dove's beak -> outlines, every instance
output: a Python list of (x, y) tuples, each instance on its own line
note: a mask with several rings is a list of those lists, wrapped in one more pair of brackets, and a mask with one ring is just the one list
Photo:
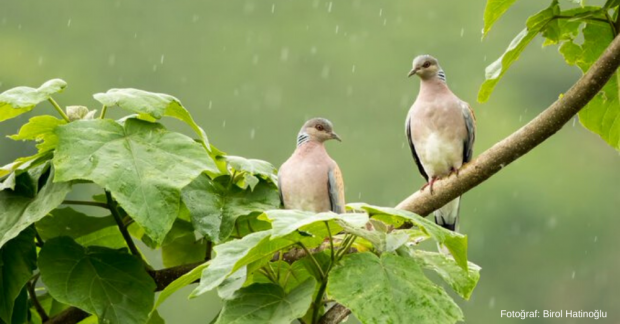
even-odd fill
[(416, 74), (417, 74), (418, 69), (417, 68), (413, 68), (408, 74), (408, 77), (410, 77)]
[(337, 140), (341, 142), (342, 141), (339, 135), (333, 132), (331, 134), (331, 138)]

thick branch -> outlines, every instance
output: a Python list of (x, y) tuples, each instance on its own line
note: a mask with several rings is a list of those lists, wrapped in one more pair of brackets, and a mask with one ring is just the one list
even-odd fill
[(468, 191), (486, 180), (502, 169), (540, 144), (558, 131), (592, 99), (603, 87), (616, 71), (620, 63), (620, 37), (616, 37), (601, 56), (587, 72), (567, 91), (565, 95), (553, 104), (534, 119), (511, 135), (484, 152), (480, 156), (464, 166), (459, 172), (458, 176), (454, 175), (435, 182), (432, 195), (426, 190), (416, 192), (399, 204), (397, 208), (407, 210), (420, 215), (427, 215), (452, 200)]
[(330, 324), (341, 323), (352, 312), (341, 304), (336, 304), (330, 308), (321, 318), (318, 324)]

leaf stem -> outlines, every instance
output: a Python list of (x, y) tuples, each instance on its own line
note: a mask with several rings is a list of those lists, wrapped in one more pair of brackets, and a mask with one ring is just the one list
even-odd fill
[(105, 105), (103, 105), (99, 119), (104, 119), (107, 111), (107, 106)]
[(30, 297), (30, 300), (41, 319), (42, 322), (45, 322), (49, 320), (49, 317), (44, 309), (38, 300), (35, 290), (36, 283), (41, 273), (37, 273), (32, 279), (32, 280), (27, 283), (27, 290)]
[(107, 201), (107, 205), (117, 224), (121, 233), (123, 236), (132, 254), (142, 259), (141, 255), (127, 230), (119, 213), (117, 209), (117, 204), (112, 197), (109, 191), (105, 190), (105, 193)]
[(69, 118), (56, 101), (51, 97), (48, 100), (57, 111), (62, 117), (65, 121), (70, 122), (70, 120)]
[(43, 240), (36, 229), (37, 228), (34, 228), (35, 232), (35, 237), (36, 243), (35, 243), (37, 247), (42, 248), (44, 246), (44, 242)]
[(324, 278), (323, 282), (322, 282), (314, 302), (314, 306), (312, 318), (312, 323), (314, 324), (318, 323), (319, 319), (320, 319), (319, 314), (321, 307), (322, 302), (325, 292), (327, 284), (327, 278)]
[(108, 209), (108, 204), (99, 202), (91, 201), (85, 201), (69, 200), (65, 200), (61, 203), (64, 204), (79, 205), (92, 206), (99, 207), (103, 208)]
[(329, 240), (331, 251), (331, 260), (330, 265), (328, 269), (328, 273), (334, 265), (335, 263), (335, 253), (333, 241), (333, 238), (330, 227), (329, 226), (328, 221), (325, 221), (324, 223), (326, 227), (329, 236)]
[(326, 274), (324, 272), (322, 268), (318, 262), (314, 257), (312, 253), (307, 249), (303, 243), (299, 242), (297, 244), (303, 249), (313, 262), (314, 264), (321, 276), (321, 278), (326, 278)]

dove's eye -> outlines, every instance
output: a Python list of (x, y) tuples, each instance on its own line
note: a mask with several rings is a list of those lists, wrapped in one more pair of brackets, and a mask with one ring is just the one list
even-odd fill
[(426, 61), (423, 65), (423, 68), (428, 68), (431, 64), (431, 63), (427, 61), (427, 63)]
[(320, 131), (323, 131), (324, 130), (324, 126), (320, 124), (319, 124), (315, 126), (316, 129)]

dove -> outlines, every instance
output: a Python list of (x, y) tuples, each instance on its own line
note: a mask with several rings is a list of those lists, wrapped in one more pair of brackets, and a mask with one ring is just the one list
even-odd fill
[[(406, 134), (414, 160), (421, 175), (426, 179), (427, 183), (421, 189), (429, 188), (431, 195), (433, 192), (433, 183), (438, 179), (454, 173), (458, 176), (458, 171), (461, 166), (472, 159), (475, 136), (475, 116), (468, 103), (458, 98), (449, 88), (446, 81), (446, 74), (440, 66), (438, 60), (429, 55), (419, 55), (413, 61), (413, 66), (408, 75), (410, 77), (416, 75), (421, 79), (420, 90), (416, 99), (408, 112), (406, 120)], [(435, 211), (435, 221), (438, 225), (453, 231), (458, 231), (460, 196)]]

